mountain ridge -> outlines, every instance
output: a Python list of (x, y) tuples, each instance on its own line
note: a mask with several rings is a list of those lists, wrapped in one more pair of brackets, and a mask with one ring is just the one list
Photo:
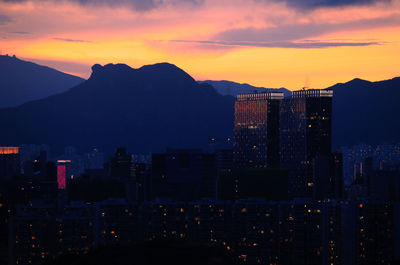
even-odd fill
[(350, 80), (349, 82), (336, 84), (328, 88), (334, 91), (333, 104), (333, 121), (332, 125), (333, 141), (333, 145), (337, 148), (341, 146), (350, 146), (364, 142), (370, 144), (380, 144), (386, 142), (390, 142), (395, 143), (400, 142), (400, 119), (396, 118), (400, 116), (400, 106), (397, 99), (400, 97), (400, 77), (395, 77), (390, 79), (373, 82), (357, 78)]
[(46, 97), (55, 94), (63, 92), (74, 86), (75, 86), (84, 81), (82, 78), (61, 72), (55, 69), (19, 59), (16, 56), (0, 55), (0, 83), (0, 108), (13, 107), (20, 105), (26, 102)]
[[(207, 146), (209, 137), (233, 137), (234, 96), (224, 95), (207, 82), (197, 82), (187, 73), (175, 65), (167, 63), (151, 64), (136, 69), (124, 64), (93, 65), (90, 78), (64, 92), (25, 103), (19, 106), (0, 109), (0, 119), (6, 129), (0, 131), (0, 144), (45, 143), (58, 146), (76, 145), (83, 148), (103, 146), (109, 150), (119, 145), (126, 145), (139, 152), (163, 151), (167, 147), (191, 148), (196, 147), (203, 148)], [(363, 142), (371, 144), (377, 144), (385, 142), (400, 142), (400, 119), (392, 118), (400, 116), (400, 105), (396, 102), (400, 95), (400, 76), (391, 79), (373, 82), (356, 78), (345, 83), (338, 83), (326, 89), (334, 89), (333, 106), (333, 143), (334, 149), (344, 146), (349, 146)]]
[(213, 80), (206, 80), (202, 81), (197, 81), (200, 83), (207, 83), (213, 86), (220, 94), (225, 95), (237, 96), (237, 94), (259, 92), (283, 92), (285, 97), (287, 97), (291, 95), (291, 91), (287, 90), (287, 89), (282, 87), (280, 88), (272, 88), (258, 87), (250, 85), (247, 83), (239, 83), (226, 80), (221, 80), (217, 81)]
[(233, 111), (234, 97), (219, 95), (209, 84), (199, 84), (189, 75), (177, 67), (170, 64), (158, 64), (135, 69), (125, 65), (114, 65), (110, 64), (104, 66), (94, 65), (92, 75), (88, 80), (65, 92), (42, 99), (26, 103), (19, 107), (0, 110), (0, 118), (7, 126), (7, 130), (0, 131), (1, 144), (44, 143), (61, 148), (68, 145), (76, 145), (84, 149), (96, 146), (109, 150), (120, 145), (125, 145), (138, 153), (162, 151), (167, 147), (179, 147), (186, 148), (207, 146), (210, 137), (231, 137), (233, 132)]

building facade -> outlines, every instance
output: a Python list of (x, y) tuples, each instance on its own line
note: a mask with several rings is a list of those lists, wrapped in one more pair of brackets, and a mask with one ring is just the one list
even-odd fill
[(331, 156), (331, 151), (332, 101), (333, 91), (329, 90), (306, 90), (294, 91), (292, 97), (282, 101), (280, 112), (280, 166), (289, 170), (289, 185), (291, 195), (295, 197), (312, 197), (314, 192), (315, 185), (313, 177), (313, 160), (319, 156)]
[(262, 93), (238, 94), (235, 104), (234, 139), (234, 166), (237, 168), (256, 168), (279, 167), (279, 111), (281, 102), (284, 96), (281, 92), (266, 92)]
[(0, 147), (0, 178), (7, 178), (20, 174), (20, 160), (19, 147)]

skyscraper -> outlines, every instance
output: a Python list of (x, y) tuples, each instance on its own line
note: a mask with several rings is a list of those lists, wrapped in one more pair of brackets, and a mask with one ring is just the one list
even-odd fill
[(217, 168), (215, 156), (214, 154), (203, 153), (201, 149), (174, 149), (168, 148), (164, 154), (152, 154), (152, 179), (151, 183), (152, 189), (152, 198), (158, 198), (168, 197), (177, 200), (189, 201), (199, 199), (203, 197), (215, 198), (217, 189)]
[(111, 168), (110, 173), (112, 177), (116, 177), (124, 179), (129, 179), (132, 175), (131, 168), (132, 160), (132, 156), (126, 152), (126, 148), (125, 147), (121, 147), (116, 149), (116, 151), (115, 155), (111, 160)]
[(57, 160), (57, 179), (58, 189), (61, 190), (65, 190), (67, 186), (67, 181), (71, 179), (72, 178), (70, 169), (72, 160)]
[(279, 114), (280, 104), (285, 94), (279, 92), (267, 92), (263, 93), (238, 94), (235, 104), (234, 143), (234, 166), (237, 168), (254, 168), (279, 167)]
[(329, 90), (310, 89), (306, 90), (294, 91), (291, 98), (284, 99), (281, 105), (280, 122), (281, 167), (285, 168), (289, 170), (289, 191), (292, 196), (299, 197), (312, 197), (315, 185), (313, 177), (313, 160), (319, 156), (331, 156), (331, 133), (332, 101), (333, 91)]
[(20, 159), (19, 148), (17, 147), (0, 147), (0, 178), (5, 178), (12, 177), (12, 176), (20, 174)]

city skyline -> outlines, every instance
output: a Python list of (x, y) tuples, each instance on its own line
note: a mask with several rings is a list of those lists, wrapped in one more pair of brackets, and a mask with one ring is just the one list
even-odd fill
[(92, 64), (123, 63), (136, 67), (163, 61), (173, 63), (192, 73), (197, 80), (227, 80), (267, 87), (285, 87), (293, 91), (302, 87), (324, 88), (339, 82), (345, 82), (357, 77), (373, 81), (392, 78), (398, 75), (399, 61), (393, 59), (396, 55), (399, 38), (395, 33), (400, 28), (400, 4), (399, 0), (387, 1), (252, 1), (188, 1), (180, 0), (158, 1), (99, 1), (0, 1), (1, 54), (15, 54), (19, 57), (87, 78)]
[(400, 133), (400, 73), (399, 46), (400, 36), (400, 0), (0, 0), (0, 197), (0, 264), (17, 265), (142, 265), (169, 263), (191, 265), (400, 265)]
[[(217, 257), (228, 257), (227, 264), (296, 264), (300, 265), (317, 264), (325, 265), (396, 264), (400, 256), (399, 239), (400, 159), (400, 145), (358, 146), (334, 154), (331, 149), (332, 100), (335, 96), (334, 90), (295, 90), (290, 98), (284, 98), (282, 92), (239, 94), (236, 98), (235, 115), (235, 134), (233, 146), (219, 145), (216, 138), (210, 138), (212, 151), (185, 148), (177, 149), (168, 148), (162, 153), (152, 152), (151, 161), (140, 161), (124, 147), (117, 147), (113, 156), (106, 156), (96, 148), (87, 153), (78, 153), (74, 147), (68, 145), (61, 156), (50, 158), (50, 146), (22, 145), (18, 147), (0, 146), (0, 213), (2, 228), (0, 237), (6, 244), (0, 245), (0, 262), (11, 264), (77, 264), (72, 260), (66, 259), (64, 255), (85, 262), (95, 260), (95, 253), (105, 253), (110, 262), (103, 258), (98, 264), (117, 261), (122, 265), (132, 261), (127, 255), (115, 257), (111, 249), (130, 251), (143, 244), (155, 252), (160, 241), (166, 247), (171, 241), (174, 247), (167, 250), (169, 258), (182, 260), (187, 264), (195, 264), (180, 251), (174, 254), (177, 242), (188, 248), (194, 242), (197, 246), (217, 247), (222, 250)], [(148, 264), (151, 259), (149, 255), (134, 255), (134, 261)], [(351, 182), (343, 186), (345, 178)], [(347, 174), (354, 169), (354, 175)], [(270, 139), (275, 145), (268, 144)]]

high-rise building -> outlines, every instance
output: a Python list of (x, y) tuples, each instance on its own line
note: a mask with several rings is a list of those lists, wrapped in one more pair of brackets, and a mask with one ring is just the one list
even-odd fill
[(60, 164), (58, 165), (57, 166), (57, 177), (58, 189), (66, 189), (66, 165), (64, 164)]
[(122, 147), (118, 148), (117, 149), (114, 157), (112, 158), (111, 163), (110, 173), (112, 177), (116, 177), (124, 179), (129, 178), (132, 176), (131, 171), (131, 165), (132, 159), (131, 155), (126, 153), (126, 148)]
[(280, 104), (285, 94), (279, 92), (267, 92), (263, 93), (238, 94), (235, 104), (234, 142), (234, 166), (237, 168), (256, 168), (279, 167), (279, 116)]
[(131, 166), (132, 178), (127, 182), (126, 193), (126, 198), (130, 201), (145, 201), (149, 199), (150, 194), (151, 168), (151, 164), (141, 163), (137, 163), (133, 162)]
[(0, 178), (6, 178), (14, 176), (20, 174), (20, 161), (19, 148), (17, 147), (0, 147)]
[[(289, 189), (291, 195), (295, 197), (312, 197), (314, 188), (313, 165), (313, 160), (319, 156), (331, 156), (331, 132), (332, 102), (333, 90), (328, 90), (311, 89), (307, 90), (294, 91), (291, 98), (282, 100), (280, 115), (280, 125), (281, 167), (285, 168), (289, 170)], [(330, 164), (326, 163), (327, 167)]]
[(165, 154), (152, 154), (152, 174), (151, 189), (153, 198), (163, 198), (167, 197), (178, 200), (189, 201), (198, 199), (202, 197), (215, 198), (217, 190), (217, 168), (214, 154), (208, 154), (204, 153), (199, 149), (174, 149), (168, 148)]
[(331, 157), (330, 176), (331, 198), (343, 198), (344, 181), (343, 174), (343, 154), (341, 153), (333, 153)]

